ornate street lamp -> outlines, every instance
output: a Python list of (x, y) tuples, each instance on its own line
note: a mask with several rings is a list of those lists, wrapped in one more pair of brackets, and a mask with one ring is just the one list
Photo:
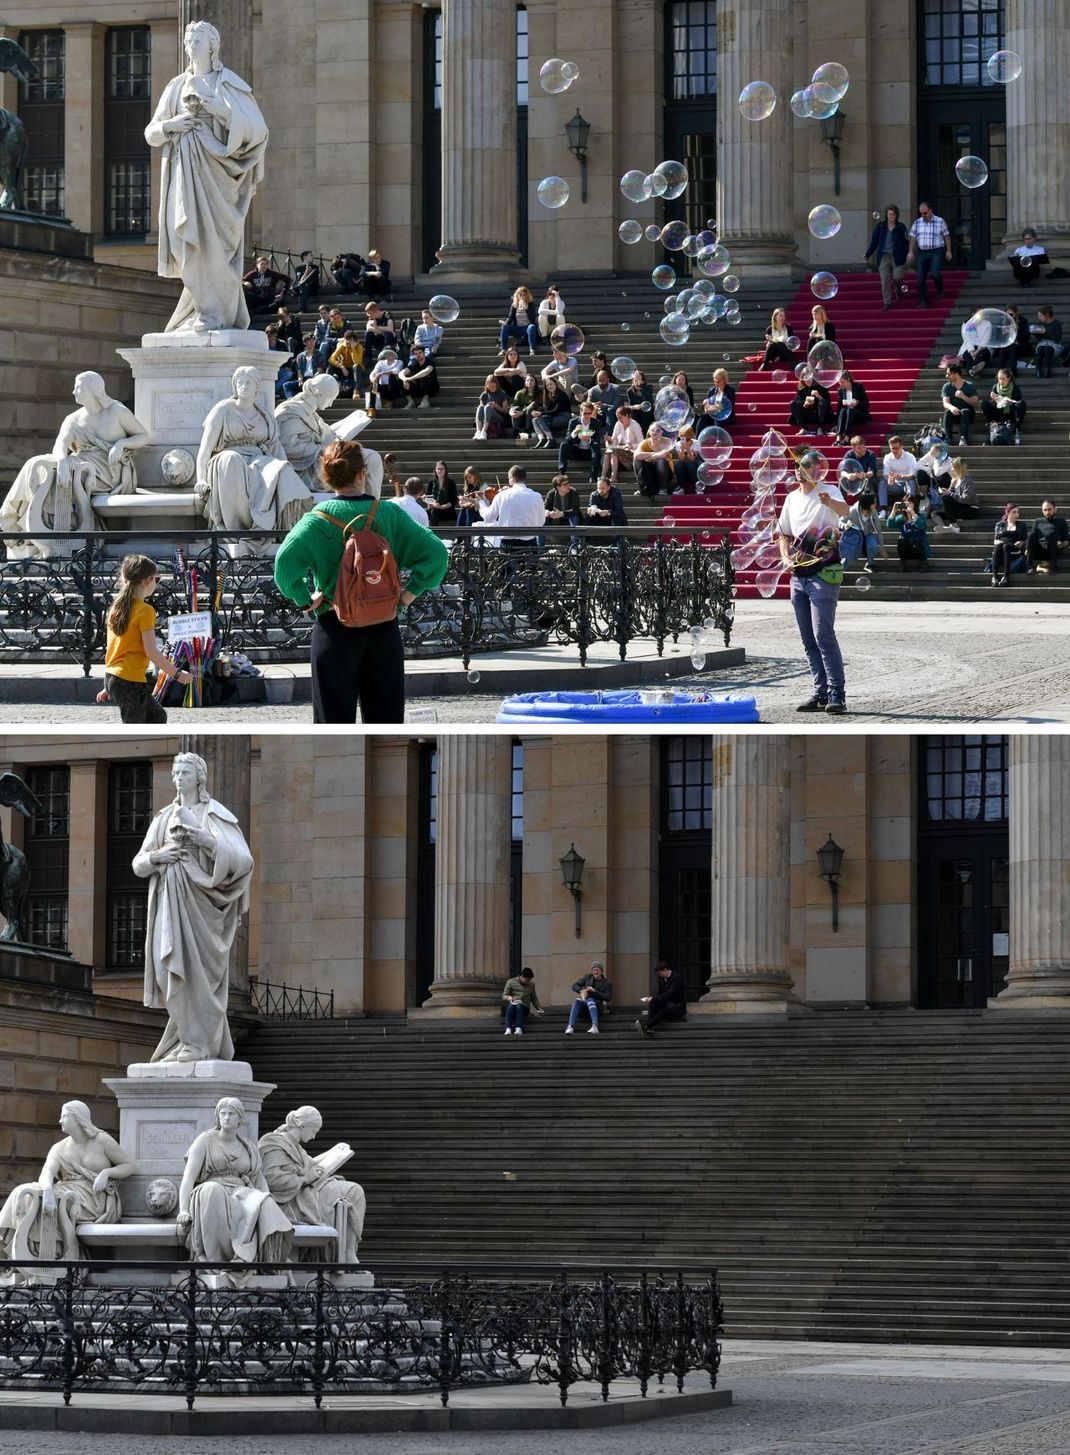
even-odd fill
[(563, 883), (573, 897), (575, 905), (575, 927), (576, 938), (581, 936), (581, 884), (586, 860), (576, 850), (573, 842), (568, 852), (559, 860), (562, 873)]
[(826, 843), (817, 852), (820, 873), (829, 885), (832, 898), (832, 929), (838, 932), (838, 883), (845, 852), (833, 839), (830, 833)]
[(564, 127), (570, 151), (579, 161), (581, 178), (581, 202), (587, 203), (587, 147), (591, 126), (582, 116), (578, 108), (575, 115)]

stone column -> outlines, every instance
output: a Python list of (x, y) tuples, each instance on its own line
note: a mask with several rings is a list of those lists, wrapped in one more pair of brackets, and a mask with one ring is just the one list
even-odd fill
[(1067, 913), (1068, 883), (1070, 879), (1070, 741), (1064, 736), (1014, 736), (1010, 740), (1009, 782), (1010, 898), (1010, 964), (1007, 987), (989, 1003), (990, 1010), (1070, 1010), (1070, 917)]
[(505, 736), (465, 737), (442, 734), (438, 741), (437, 839), (435, 897), (435, 977), (423, 1013), (456, 1016), (468, 1013), (484, 1016), (497, 1004), (510, 967), (511, 741)]
[(518, 264), (516, 150), (516, 8), (514, 0), (443, 0), (442, 177), (442, 235), (435, 279), (478, 282), (509, 277)]
[[(783, 0), (723, 0), (718, 7), (717, 184), (717, 215), (720, 239), (730, 251), (734, 263), (751, 274), (787, 274), (796, 252), (793, 230), (793, 117), (789, 104), (792, 91), (793, 8)], [(745, 84), (763, 79), (775, 87), (778, 102), (771, 116), (762, 122), (745, 121), (739, 110), (737, 97)]]
[(69, 833), (68, 948), (75, 959), (98, 969), (106, 963), (108, 789), (109, 763), (91, 760), (70, 762), (70, 820)]
[[(180, 751), (199, 754), (208, 764), (208, 790), (210, 795), (233, 812), (247, 841), (251, 845), (250, 799), (251, 795), (250, 740), (246, 735), (188, 734), (180, 737)], [(250, 1000), (248, 915), (241, 920), (231, 952), (229, 988), (231, 1003), (248, 1006)]]
[(220, 32), (221, 42), (220, 57), (223, 65), (252, 85), (253, 47), (253, 0), (179, 0), (179, 21), (180, 65), (183, 69), (187, 61), (181, 43), (187, 24), (201, 19), (212, 24)]
[(105, 26), (91, 21), (64, 25), (65, 39), (64, 174), (65, 178), (64, 211), (78, 229), (98, 237), (103, 234), (105, 225), (103, 180), (105, 71)]
[(1024, 64), (1021, 78), (1005, 85), (1007, 141), (1007, 235), (1003, 242), (1009, 249), (1019, 245), (1023, 228), (1033, 226), (1051, 258), (1070, 259), (1070, 94), (1065, 83), (1070, 70), (1070, 28), (1066, 0), (1007, 0), (1005, 48), (1019, 53)]
[(694, 1010), (716, 1013), (784, 1013), (793, 1002), (793, 981), (788, 970), (789, 942), (789, 763), (787, 739), (781, 736), (745, 737), (724, 735), (714, 737), (711, 975), (706, 993)]

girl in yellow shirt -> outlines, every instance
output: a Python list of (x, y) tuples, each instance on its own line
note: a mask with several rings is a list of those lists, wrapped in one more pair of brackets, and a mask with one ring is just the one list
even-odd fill
[(177, 670), (175, 664), (161, 653), (155, 634), (156, 611), (146, 602), (161, 578), (155, 562), (145, 556), (131, 555), (122, 560), (119, 576), (120, 587), (108, 612), (105, 683), (109, 697), (119, 707), (123, 723), (166, 723), (168, 714), (153, 698), (147, 680), (147, 669), (150, 660), (159, 671), (187, 685), (191, 680), (188, 672)]

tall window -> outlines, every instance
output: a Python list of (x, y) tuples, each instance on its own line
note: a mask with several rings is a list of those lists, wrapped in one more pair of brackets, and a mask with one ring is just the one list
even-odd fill
[(667, 90), (667, 100), (682, 101), (715, 96), (717, 89), (717, 8), (715, 0), (673, 0), (667, 11), (669, 30), (668, 59), (670, 71), (670, 84)]
[(38, 66), (39, 75), (35, 80), (21, 83), (19, 113), (27, 134), (28, 158), (24, 176), (24, 190), (28, 210), (63, 216), (65, 201), (64, 141), (65, 81), (65, 39), (63, 30), (44, 31), (25, 31), (20, 34), (18, 43)]
[(64, 765), (39, 765), (26, 770), (25, 781), (42, 806), (35, 810), (26, 826), (24, 849), (30, 876), (30, 888), (27, 911), (30, 942), (44, 948), (66, 950), (68, 942), (69, 833), (70, 825), (70, 769)]
[(143, 965), (148, 893), (148, 883), (134, 874), (131, 862), (139, 849), (152, 819), (152, 766), (149, 762), (112, 763), (109, 769), (108, 792), (108, 826), (106, 872), (107, 914), (106, 968), (117, 970), (138, 969)]
[[(715, 102), (717, 87), (717, 7), (713, 0), (677, 0), (665, 6), (664, 156), (685, 163), (689, 176), (689, 186), (682, 197), (664, 204), (664, 218), (684, 220), (690, 233), (700, 232), (716, 214), (716, 176), (717, 152)], [(675, 267), (681, 267), (680, 254), (672, 254)]]
[(145, 128), (151, 116), (150, 30), (143, 26), (109, 29), (106, 40), (107, 78), (104, 161), (106, 192), (105, 232), (115, 236), (143, 235), (150, 229), (150, 170), (149, 149), (144, 137)]
[(1004, 25), (1004, 0), (923, 0), (922, 16), (923, 70), (922, 85), (929, 86), (989, 87), (997, 85), (987, 73), (986, 65), (991, 55), (1003, 47)]
[(712, 897), (711, 868), (712, 842), (712, 739), (708, 736), (670, 736), (660, 740), (661, 792), (659, 871), (659, 939), (656, 952), (684, 975), (689, 1000), (703, 995), (710, 972)]
[(1006, 822), (1008, 817), (1008, 738), (997, 735), (970, 735), (966, 736), (930, 736), (925, 739), (925, 809), (929, 823), (961, 824), (996, 824)]
[(666, 739), (663, 751), (663, 812), (665, 832), (669, 834), (712, 830), (712, 743), (708, 736), (681, 736)]

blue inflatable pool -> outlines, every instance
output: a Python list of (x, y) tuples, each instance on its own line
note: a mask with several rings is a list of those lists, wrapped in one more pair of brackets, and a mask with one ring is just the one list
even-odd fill
[(500, 724), (534, 724), (573, 723), (586, 725), (655, 723), (666, 724), (728, 723), (758, 723), (760, 718), (753, 696), (740, 693), (716, 694), (659, 688), (655, 689), (588, 692), (547, 692), (515, 695), (504, 700), (496, 720)]

